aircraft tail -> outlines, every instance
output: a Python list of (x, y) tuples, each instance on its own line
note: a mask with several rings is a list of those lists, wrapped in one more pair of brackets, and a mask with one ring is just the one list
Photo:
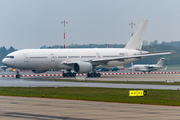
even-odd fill
[(165, 58), (161, 58), (157, 64), (157, 65), (162, 66), (165, 60)]
[(139, 26), (135, 33), (130, 39), (127, 44), (126, 43), (125, 49), (132, 49), (141, 50), (144, 37), (147, 26), (148, 20), (146, 19), (144, 19)]

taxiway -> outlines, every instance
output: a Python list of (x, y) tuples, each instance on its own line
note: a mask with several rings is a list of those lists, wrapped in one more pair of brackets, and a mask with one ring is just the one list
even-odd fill
[[(135, 88), (144, 89), (162, 89), (179, 90), (180, 88), (180, 86), (170, 85), (169, 86), (167, 82), (167, 85), (152, 85), (134, 84), (122, 84), (104, 83), (93, 83), (93, 81), (98, 80), (117, 81), (128, 81), (126, 80), (133, 81), (163, 81), (168, 79), (172, 80), (179, 81), (179, 75), (177, 74), (154, 74), (156, 75), (148, 74), (144, 75), (138, 74), (140, 75), (135, 74), (137, 75), (124, 75), (106, 76), (99, 78), (87, 78), (87, 80), (92, 80), (92, 82), (91, 83), (87, 82), (69, 82), (55, 81), (51, 81), (51, 79), (44, 80), (40, 78), (29, 79), (27, 78), (22, 78), (18, 79), (14, 78), (0, 78), (0, 86), (5, 86), (24, 87), (68, 87), (89, 87), (114, 88), (132, 88), (137, 89)], [(55, 78), (58, 79), (62, 79), (64, 77), (58, 77), (60, 78)], [(74, 80), (76, 79), (72, 78), (70, 79), (74, 79)], [(67, 77), (66, 79), (68, 79)], [(149, 79), (146, 79), (147, 78)]]
[(117, 120), (121, 119), (126, 120), (150, 120), (154, 119), (165, 120), (179, 120), (179, 115), (180, 107), (170, 106), (149, 105), (135, 104), (116, 103), (100, 102), (85, 101), (77, 100), (72, 100), (54, 99), (38, 98), (16, 97), (12, 97), (0, 96), (0, 118), (4, 120), (10, 120), (8, 119), (19, 120), (30, 120), (34, 119), (39, 120), (90, 120)]

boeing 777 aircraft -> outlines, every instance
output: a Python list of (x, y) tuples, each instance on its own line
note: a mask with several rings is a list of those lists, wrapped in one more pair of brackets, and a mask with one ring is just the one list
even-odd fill
[[(96, 73), (96, 68), (99, 67), (113, 67), (129, 63), (136, 60), (141, 59), (147, 56), (160, 55), (171, 54), (171, 52), (169, 51), (159, 52), (149, 53), (146, 51), (142, 51), (141, 49), (148, 21), (146, 19), (142, 21), (134, 35), (131, 37), (129, 41), (124, 48), (103, 48), (81, 49), (25, 49), (13, 52), (9, 54), (3, 59), (2, 63), (7, 66), (10, 67), (20, 69), (31, 69), (32, 71), (33, 72), (38, 73), (42, 73), (48, 71), (48, 69), (63, 69), (68, 71), (65, 73), (63, 73), (63, 77), (75, 77), (77, 72), (78, 73), (88, 73), (87, 76), (90, 77), (100, 77), (101, 75), (100, 73)], [(18, 73), (16, 76), (18, 79), (20, 76)], [(71, 70), (75, 71), (73, 74)]]
[(155, 71), (160, 69), (163, 68), (163, 64), (165, 60), (165, 58), (161, 58), (157, 64), (151, 64), (141, 65), (143, 64), (139, 65), (134, 65), (130, 68), (129, 69), (133, 71), (137, 71), (148, 72)]

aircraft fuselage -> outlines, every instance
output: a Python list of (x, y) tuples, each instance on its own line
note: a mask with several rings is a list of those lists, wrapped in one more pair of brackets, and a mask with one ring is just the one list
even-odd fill
[[(10, 58), (6, 57), (3, 61), (4, 64), (8, 63), (7, 66), (10, 65), (10, 67), (21, 69), (63, 69), (64, 67), (66, 68), (69, 66), (62, 64), (62, 62), (67, 61), (90, 61), (93, 59), (110, 58), (114, 57), (112, 58), (127, 56), (132, 56), (135, 54), (140, 54), (140, 51), (138, 50), (133, 50), (121, 48), (117, 48), (110, 49), (112, 48), (105, 48), (99, 49), (93, 48), (95, 49), (26, 49), (13, 52), (7, 55), (7, 56), (11, 56), (14, 58), (8, 57)], [(101, 67), (114, 67), (120, 65), (121, 65), (137, 60), (137, 58), (133, 58), (123, 61), (109, 61), (109, 62), (105, 64), (100, 66)]]

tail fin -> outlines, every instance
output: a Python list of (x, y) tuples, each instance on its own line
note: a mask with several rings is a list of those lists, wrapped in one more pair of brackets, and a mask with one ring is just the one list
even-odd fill
[(157, 64), (157, 65), (162, 66), (165, 60), (165, 58), (161, 58)]
[(135, 33), (130, 39), (128, 43), (126, 44), (125, 48), (128, 49), (132, 49), (141, 50), (144, 37), (148, 21), (149, 20), (144, 19), (139, 26)]

